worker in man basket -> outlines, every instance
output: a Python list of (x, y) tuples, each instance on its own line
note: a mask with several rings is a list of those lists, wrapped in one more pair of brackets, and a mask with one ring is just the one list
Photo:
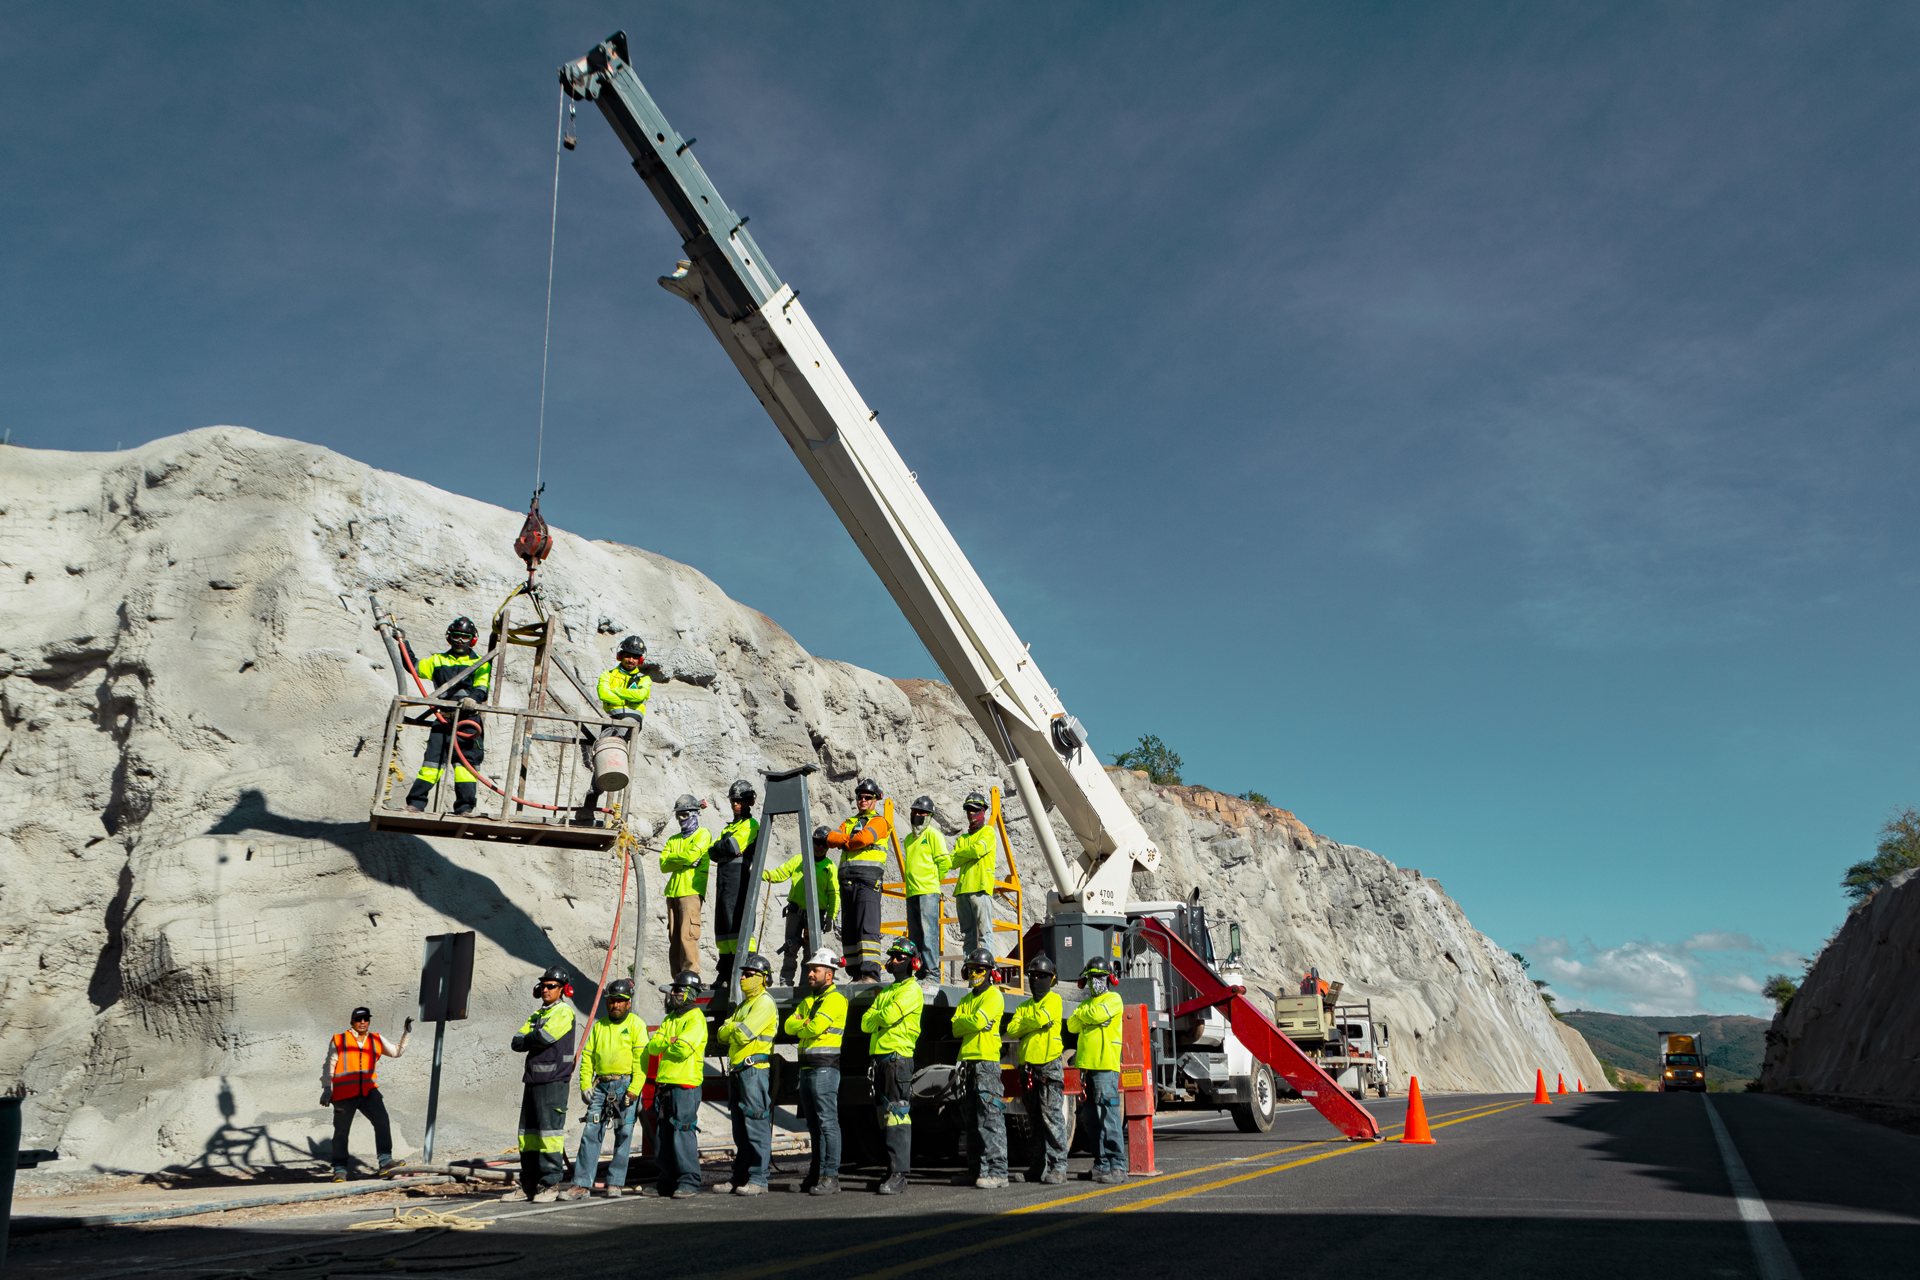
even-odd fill
[(892, 830), (881, 809), (883, 794), (877, 782), (865, 777), (856, 784), (856, 814), (829, 835), (829, 845), (845, 850), (839, 863), (844, 917), (840, 937), (849, 954), (848, 972), (855, 981), (878, 982), (881, 970), (882, 900), (880, 887)]
[[(602, 729), (599, 737), (621, 735), (631, 747), (637, 745), (651, 691), (652, 679), (641, 671), (647, 651), (644, 641), (638, 635), (628, 635), (622, 639), (616, 651), (614, 666), (601, 674), (597, 686), (597, 695), (606, 718), (620, 723)], [(582, 805), (581, 820), (591, 822), (602, 793), (589, 787)], [(583, 763), (591, 770), (593, 764), (591, 744), (583, 744)]]
[(1024, 1102), (1032, 1127), (1029, 1167), (1024, 1180), (1053, 1186), (1064, 1183), (1068, 1152), (1064, 1084), (1063, 1001), (1055, 989), (1056, 967), (1043, 952), (1034, 956), (1026, 967), (1030, 997), (1016, 1009), (1007, 1024), (1007, 1035), (1019, 1038), (1017, 1060), (1022, 1076)]
[(914, 1070), (914, 1052), (920, 1030), (924, 993), (915, 978), (920, 966), (918, 948), (902, 937), (889, 947), (885, 964), (892, 983), (879, 988), (861, 1022), (861, 1029), (869, 1034), (869, 1056), (872, 1063), (876, 1112), (884, 1131), (889, 1175), (874, 1189), (880, 1194), (899, 1194), (905, 1190), (911, 1166), (911, 1086)]
[(702, 903), (709, 884), (709, 851), (714, 841), (713, 833), (700, 825), (700, 812), (705, 804), (690, 794), (682, 794), (675, 803), (673, 813), (679, 831), (664, 843), (659, 860), (660, 870), (667, 878), (664, 892), (669, 908), (669, 964), (676, 975), (690, 971), (698, 977)]
[(524, 1197), (544, 1204), (557, 1199), (565, 1172), (564, 1147), (568, 1091), (571, 1081), (576, 1036), (575, 1012), (569, 1001), (573, 990), (566, 970), (558, 966), (547, 968), (535, 985), (535, 995), (542, 1002), (511, 1040), (512, 1051), (526, 1055), (519, 1129), (520, 1186), (502, 1198), (512, 1200)]
[(607, 988), (607, 1010), (591, 1026), (579, 1055), (578, 1091), (586, 1108), (585, 1123), (577, 1154), (573, 1184), (561, 1193), (562, 1200), (589, 1196), (596, 1176), (606, 1126), (613, 1125), (615, 1142), (606, 1185), (606, 1196), (619, 1198), (626, 1183), (637, 1102), (645, 1078), (636, 1073), (637, 1060), (650, 1036), (643, 1020), (630, 1012), (635, 989), (633, 981), (619, 978)]
[(935, 807), (931, 796), (921, 795), (914, 800), (910, 812), (911, 832), (902, 843), (902, 857), (907, 905), (908, 938), (919, 947), (923, 966), (921, 976), (922, 982), (938, 980), (941, 942), (940, 920), (941, 882), (952, 864), (944, 835), (933, 821)]
[(799, 1040), (800, 1107), (807, 1124), (811, 1147), (808, 1172), (799, 1187), (800, 1192), (822, 1197), (838, 1193), (841, 1138), (838, 1112), (842, 1046), (849, 1010), (847, 999), (835, 986), (842, 960), (831, 949), (821, 948), (807, 958), (804, 993), (783, 1024), (785, 1032)]
[[(785, 924), (780, 985), (790, 986), (806, 941), (806, 883), (800, 872), (804, 856), (797, 853), (777, 867), (764, 871), (761, 878), (767, 882), (794, 881), (783, 915)], [(831, 859), (830, 832), (826, 826), (817, 826), (812, 835), (812, 857), (816, 886), (816, 900), (823, 933), (830, 933), (841, 903), (836, 869)]]
[(749, 885), (746, 876), (760, 824), (750, 813), (757, 797), (753, 784), (745, 780), (737, 780), (729, 787), (728, 798), (733, 817), (709, 849), (709, 857), (714, 870), (716, 933), (718, 960), (715, 990), (723, 989), (729, 984), (741, 930), (747, 924), (743, 919)]
[(1120, 996), (1113, 989), (1113, 970), (1106, 958), (1096, 957), (1085, 963), (1078, 984), (1091, 994), (1067, 1020), (1067, 1029), (1078, 1036), (1074, 1065), (1079, 1069), (1082, 1092), (1080, 1122), (1093, 1137), (1095, 1155), (1089, 1180), (1098, 1183), (1120, 1183), (1126, 1180), (1126, 1155), (1123, 1114), (1119, 1086), (1124, 1007)]
[[(491, 671), (491, 662), (481, 664), (459, 685), (440, 696), (460, 703), (457, 711), (436, 710), (421, 766), (406, 801), (410, 810), (423, 813), (433, 788), (451, 760), (454, 772), (455, 814), (471, 813), (477, 804), (477, 776), (469, 766), (477, 766), (484, 761), (484, 722), (473, 710), (476, 704), (487, 701)], [(448, 650), (418, 660), (417, 673), (429, 685), (429, 694), (480, 661), (473, 647), (478, 631), (471, 619), (461, 615), (449, 624), (446, 634)], [(454, 754), (452, 743), (458, 738), (458, 755)]]
[(702, 1182), (697, 1133), (708, 1032), (703, 1008), (696, 1001), (702, 987), (698, 973), (689, 970), (678, 974), (671, 984), (661, 987), (667, 1016), (646, 1043), (644, 1057), (656, 1061), (654, 1103), (658, 1173), (656, 1190), (662, 1197), (689, 1198), (699, 1195)]
[(730, 1181), (715, 1185), (714, 1192), (750, 1196), (766, 1193), (771, 1152), (772, 1104), (769, 1084), (771, 1049), (780, 1019), (767, 989), (771, 979), (771, 966), (764, 956), (753, 952), (741, 963), (741, 1002), (717, 1028), (717, 1034), (728, 1055), (728, 1096), (735, 1153)]
[(373, 1127), (378, 1167), (381, 1172), (394, 1164), (389, 1117), (377, 1081), (376, 1068), (380, 1056), (401, 1057), (408, 1042), (412, 1019), (405, 1018), (398, 1046), (389, 1046), (382, 1036), (371, 1031), (371, 1010), (361, 1006), (352, 1011), (349, 1030), (334, 1035), (329, 1042), (321, 1078), (321, 1105), (333, 1107), (334, 1119), (332, 1178), (337, 1182), (347, 1180), (349, 1134), (355, 1114), (365, 1115)]
[(990, 807), (987, 798), (978, 791), (969, 792), (963, 804), (968, 830), (955, 839), (950, 864), (957, 877), (954, 890), (956, 910), (962, 934), (962, 951), (969, 953), (992, 945), (992, 922), (991, 901), (998, 856), (998, 840), (993, 826), (988, 820)]
[(1004, 1088), (1001, 1073), (1001, 1022), (1004, 1015), (1004, 996), (995, 981), (995, 960), (990, 950), (979, 948), (967, 953), (962, 965), (962, 976), (969, 989), (951, 1017), (951, 1027), (960, 1044), (958, 1068), (968, 1131), (969, 1172), (956, 1178), (956, 1185), (972, 1185), (983, 1190), (1008, 1186)]

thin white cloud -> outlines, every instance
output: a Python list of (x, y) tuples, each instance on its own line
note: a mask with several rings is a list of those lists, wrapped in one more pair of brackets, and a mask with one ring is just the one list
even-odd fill
[(1791, 949), (1784, 949), (1778, 952), (1770, 953), (1765, 957), (1769, 965), (1790, 969), (1796, 969), (1804, 966), (1807, 958), (1803, 954)]
[(1604, 948), (1585, 938), (1576, 944), (1565, 937), (1536, 937), (1528, 951), (1544, 958), (1540, 966), (1557, 998), (1578, 992), (1581, 1005), (1613, 1012), (1650, 1016), (1688, 1014), (1716, 1011), (1768, 1014), (1772, 1011), (1761, 996), (1762, 965), (1775, 967), (1800, 960), (1796, 952), (1786, 951), (1769, 954), (1746, 933), (1704, 929), (1677, 943), (1639, 940)]
[(1746, 951), (1762, 949), (1746, 934), (1721, 931), (1710, 931), (1695, 934), (1680, 945), (1682, 949), (1689, 951)]

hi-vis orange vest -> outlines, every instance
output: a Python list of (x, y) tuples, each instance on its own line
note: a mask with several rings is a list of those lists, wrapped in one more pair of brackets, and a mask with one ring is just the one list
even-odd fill
[(375, 1069), (379, 1055), (387, 1052), (383, 1041), (377, 1033), (369, 1032), (364, 1044), (356, 1044), (351, 1034), (343, 1032), (335, 1035), (332, 1040), (335, 1057), (332, 1080), (332, 1098), (337, 1102), (364, 1095), (378, 1087)]

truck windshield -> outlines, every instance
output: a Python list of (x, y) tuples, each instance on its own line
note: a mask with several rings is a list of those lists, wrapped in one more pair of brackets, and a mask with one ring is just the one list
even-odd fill
[(1667, 1061), (1669, 1065), (1698, 1066), (1698, 1055), (1687, 1053), (1677, 1053), (1668, 1055)]

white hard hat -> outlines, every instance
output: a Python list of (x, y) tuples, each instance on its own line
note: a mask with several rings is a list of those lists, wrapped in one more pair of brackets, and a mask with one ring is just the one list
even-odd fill
[(806, 960), (806, 967), (823, 967), (831, 969), (839, 969), (844, 961), (831, 948), (821, 947)]

